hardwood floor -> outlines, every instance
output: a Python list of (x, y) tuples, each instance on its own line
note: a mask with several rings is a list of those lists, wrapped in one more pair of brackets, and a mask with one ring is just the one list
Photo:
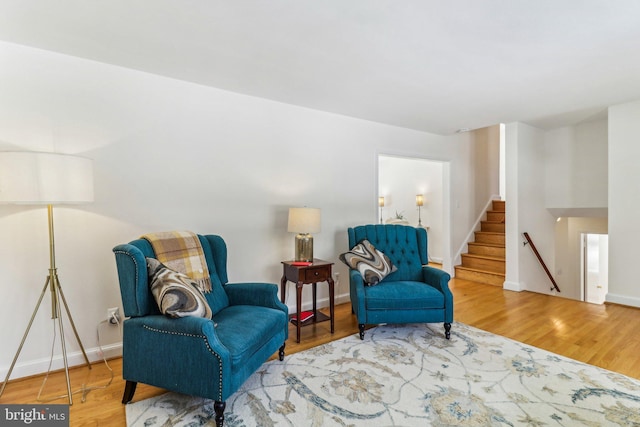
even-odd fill
[[(640, 309), (611, 304), (595, 305), (562, 298), (527, 292), (510, 292), (494, 286), (453, 278), (449, 286), (454, 294), (455, 308), (455, 321), (460, 322), (578, 360), (640, 379), (640, 364), (638, 360), (640, 349)], [(83, 404), (81, 394), (74, 394), (74, 403), (70, 410), (70, 426), (125, 426), (125, 408), (120, 402), (125, 382), (121, 379), (122, 363), (120, 358), (108, 361), (114, 374), (113, 382), (105, 388), (89, 391)], [(290, 324), (290, 335), (286, 350), (287, 354), (298, 352), (357, 332), (357, 325), (349, 304), (336, 305), (335, 334), (330, 334), (329, 321), (302, 328), (301, 343), (295, 343), (295, 329)], [(43, 376), (10, 381), (0, 399), (1, 404), (22, 403), (37, 403), (36, 398)], [(83, 383), (89, 386), (103, 386), (108, 384), (111, 374), (104, 363), (96, 363), (92, 369), (78, 368), (71, 370), (72, 390), (80, 389)], [(43, 397), (66, 394), (66, 383), (63, 371), (50, 375), (43, 393)], [(134, 400), (138, 401), (164, 392), (164, 390), (139, 383)], [(66, 403), (66, 397), (51, 403)], [(455, 339), (455, 322), (452, 331)]]

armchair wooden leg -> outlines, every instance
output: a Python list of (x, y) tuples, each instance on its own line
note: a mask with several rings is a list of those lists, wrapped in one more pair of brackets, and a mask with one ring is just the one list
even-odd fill
[(359, 329), (359, 336), (361, 340), (364, 340), (364, 338), (365, 324), (360, 324), (358, 325)]
[(286, 343), (279, 348), (278, 356), (280, 362), (284, 360), (285, 352), (285, 347)]
[(129, 403), (133, 398), (133, 396), (135, 392), (137, 384), (137, 382), (127, 380), (126, 383), (124, 392), (122, 400), (122, 403), (125, 404)]
[(450, 333), (451, 327), (451, 323), (444, 323), (445, 333), (445, 335), (446, 339), (450, 339), (451, 334)]
[(216, 415), (215, 417), (216, 427), (223, 427), (224, 415), (224, 411), (226, 406), (226, 402), (216, 401), (214, 403), (214, 410)]

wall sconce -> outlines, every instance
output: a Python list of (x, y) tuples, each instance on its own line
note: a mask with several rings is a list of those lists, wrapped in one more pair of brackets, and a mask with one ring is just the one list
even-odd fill
[(422, 194), (418, 194), (417, 196), (416, 194), (416, 205), (418, 206), (419, 214), (419, 218), (418, 227), (422, 227), (421, 218), (421, 207), (423, 206), (424, 202), (423, 196)]
[(379, 198), (378, 196), (378, 205), (380, 209), (380, 222), (382, 225), (383, 221), (383, 217), (382, 214), (383, 209), (382, 209), (385, 205), (385, 203), (384, 196), (380, 196)]
[(320, 233), (320, 209), (316, 208), (290, 208), (288, 219), (288, 231), (298, 233), (295, 238), (295, 261), (313, 262), (313, 238), (310, 233)]

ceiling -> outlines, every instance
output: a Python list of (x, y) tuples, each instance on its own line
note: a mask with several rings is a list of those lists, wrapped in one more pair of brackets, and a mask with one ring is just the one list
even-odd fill
[(286, 103), (438, 134), (450, 134), (460, 130), (518, 121), (547, 129), (576, 123), (605, 115), (607, 107), (640, 98), (640, 0), (287, 0), (0, 0), (0, 40), (44, 49)]

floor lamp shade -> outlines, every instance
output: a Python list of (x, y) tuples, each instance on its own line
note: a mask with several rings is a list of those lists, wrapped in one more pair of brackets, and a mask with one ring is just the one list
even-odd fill
[(320, 209), (316, 208), (289, 208), (288, 231), (297, 233), (295, 240), (295, 261), (313, 261), (313, 238), (310, 233), (320, 233)]
[(0, 203), (31, 204), (79, 204), (92, 202), (94, 198), (93, 191), (93, 163), (91, 159), (64, 154), (31, 152), (0, 152)]

